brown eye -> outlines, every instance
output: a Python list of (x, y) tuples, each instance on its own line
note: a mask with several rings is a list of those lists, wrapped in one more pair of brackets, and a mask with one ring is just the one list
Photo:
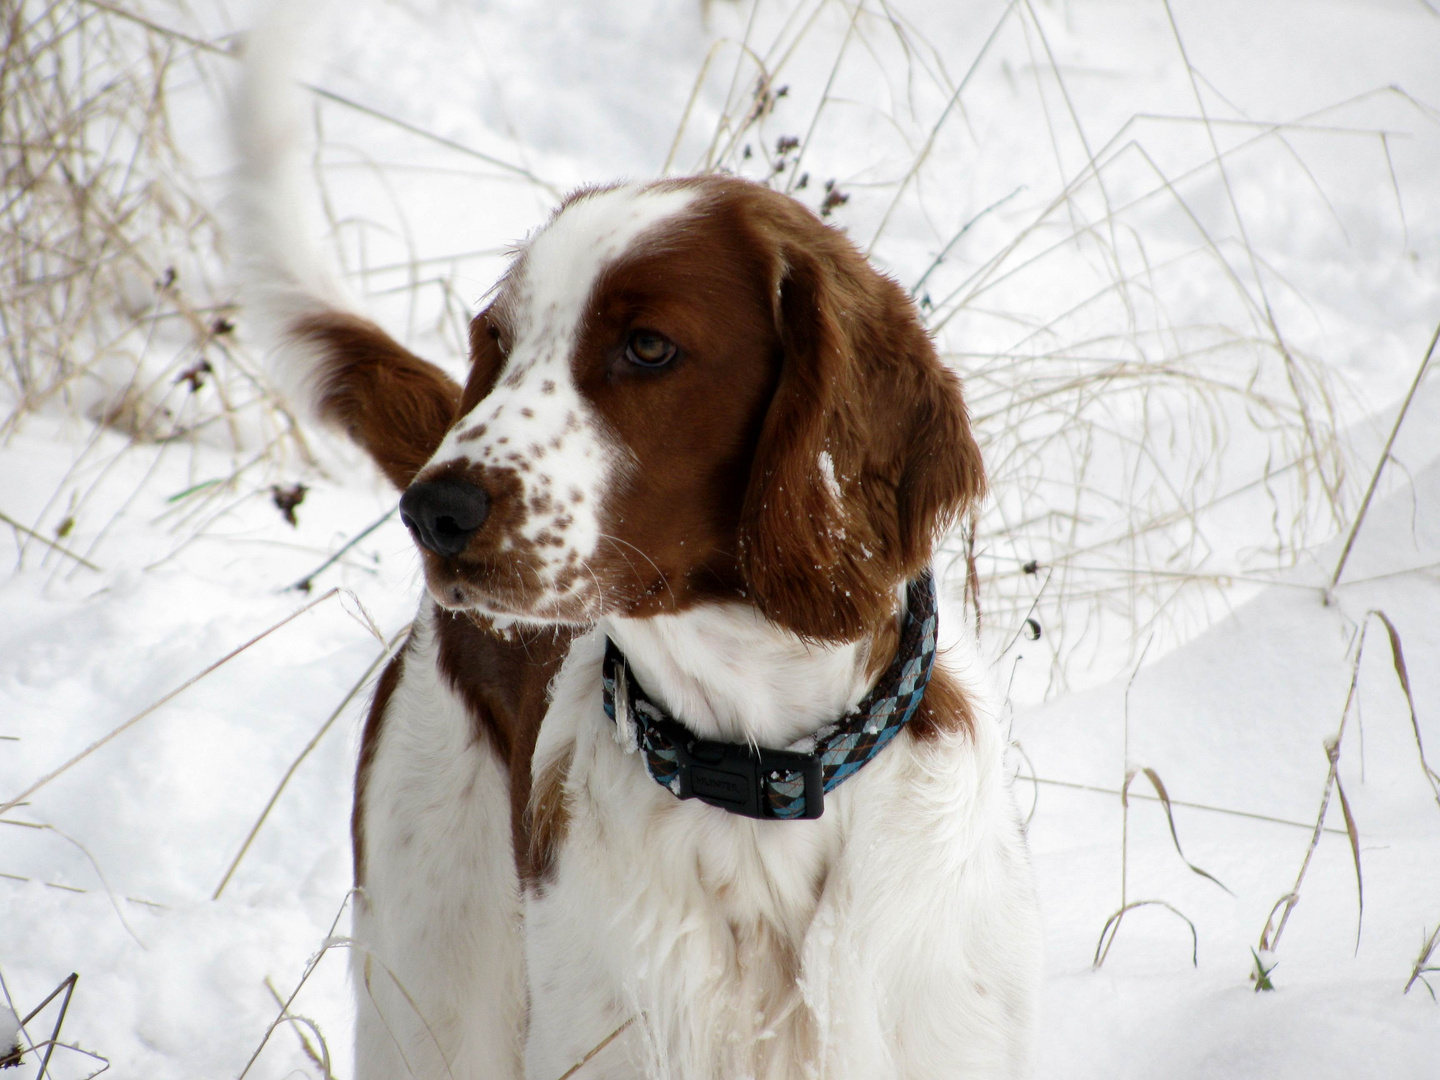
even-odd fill
[(655, 368), (664, 366), (674, 359), (678, 351), (676, 345), (664, 336), (653, 331), (637, 330), (631, 333), (627, 341), (625, 354), (628, 361), (642, 367)]
[(478, 315), (472, 324), (471, 331), (471, 341), (473, 349), (478, 349), (485, 337), (489, 339), (497, 347), (502, 356), (509, 352), (502, 325), (488, 310)]

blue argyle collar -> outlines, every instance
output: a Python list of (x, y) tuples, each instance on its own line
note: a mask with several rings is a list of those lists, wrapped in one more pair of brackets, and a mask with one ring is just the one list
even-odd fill
[(895, 659), (857, 708), (816, 733), (810, 751), (776, 750), (697, 738), (644, 693), (619, 648), (607, 637), (602, 673), (602, 696), (605, 712), (614, 723), (630, 722), (650, 776), (680, 799), (694, 798), (745, 817), (783, 820), (817, 818), (823, 813), (824, 796), (871, 761), (916, 714), (932, 674), (936, 649), (937, 613), (936, 591), (932, 574), (928, 570), (908, 585), (906, 617)]

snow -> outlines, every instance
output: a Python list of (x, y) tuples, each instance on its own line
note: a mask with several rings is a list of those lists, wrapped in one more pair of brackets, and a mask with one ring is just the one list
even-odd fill
[(0, 1006), (0, 1049), (7, 1053), (16, 1045), (19, 1029), (19, 1017), (7, 1007)]
[[(941, 346), (963, 371), (997, 491), (976, 558), (997, 585), (984, 640), (1013, 699), (1012, 736), (1045, 920), (1047, 957), (1037, 1075), (1076, 1077), (1428, 1077), (1440, 1059), (1440, 1012), (1422, 983), (1403, 993), (1425, 937), (1440, 921), (1440, 807), (1423, 767), (1379, 610), (1396, 626), (1428, 760), (1440, 766), (1440, 390), (1432, 374), (1418, 393), (1339, 586), (1327, 591), (1351, 519), (1440, 313), (1440, 21), (1429, 5), (1401, 0), (1051, 0), (903, 0), (854, 22), (842, 3), (761, 2), (750, 38), (787, 90), (758, 129), (713, 150), (708, 136), (721, 112), (754, 89), (730, 45), (715, 50), (679, 141), (674, 132), (714, 40), (745, 35), (750, 3), (411, 0), (326, 9), (304, 78), (543, 178), (551, 189), (717, 161), (762, 176), (780, 135), (805, 136), (847, 34), (858, 34), (792, 175), (811, 174), (799, 196), (818, 208), (831, 177), (850, 198), (832, 217), (906, 285), (922, 280)], [(357, 453), (312, 434), (319, 465), (276, 457), (206, 503), (178, 494), (237, 468), (218, 443), (134, 443), (57, 402), (22, 416), (0, 440), (0, 513), (46, 536), (77, 506), (67, 546), (101, 568), (93, 571), (14, 531), (15, 570), (0, 583), (0, 802), (4, 802), (245, 642), (337, 585), (338, 593), (247, 649), (1, 816), (0, 971), (12, 1009), (23, 1016), (73, 970), (81, 975), (60, 1039), (107, 1057), (116, 1076), (238, 1076), (280, 1009), (318, 955), (292, 1010), (318, 1024), (340, 1077), (353, 1076), (343, 942), (321, 955), (349, 888), (348, 803), (363, 693), (302, 762), (220, 899), (211, 898), (276, 784), (385, 646), (413, 614), (419, 559), (392, 517), (301, 594), (283, 591), (395, 504)], [(1271, 321), (1295, 356), (1329, 378), (1344, 465), (1339, 515), (1308, 511), (1300, 558), (1277, 556), (1277, 516), (1255, 491), (1198, 515), (1201, 544), (1096, 548), (1105, 575), (1131, 569), (1212, 575), (1220, 582), (1166, 608), (1086, 600), (1083, 575), (1055, 581), (1055, 603), (1018, 565), (1053, 558), (1052, 535), (1013, 529), (1006, 485), (1026, 518), (1067, 505), (1074, 487), (1056, 455), (1026, 466), (993, 418), (982, 356), (1026, 358), (1102, 340), (1130, 358), (1192, 352), (1217, 376), (1263, 362)], [(459, 370), (464, 312), (495, 280), (507, 245), (542, 221), (555, 196), (523, 177), (331, 103), (321, 112), (331, 240), (350, 289), (415, 350)], [(1228, 405), (1213, 446), (1182, 411), (1150, 426), (1143, 466), (1118, 441), (1098, 449), (1095, 482), (1161, 507), (1192, 476), (1220, 491), (1251, 482), (1277, 444)], [(1356, 688), (1336, 766), (1360, 837), (1364, 916), (1338, 797), (1274, 952), (1273, 992), (1254, 993), (1252, 947), (1304, 861), (1354, 672)], [(234, 62), (213, 56), (210, 77), (170, 88), (177, 138), (218, 201), (224, 165), (219, 92)], [(252, 20), (249, 4), (144, 4), (156, 21), (211, 39)], [(249, 1076), (320, 1075), (292, 1025), (280, 1026)], [(1118, 793), (1129, 771), (1150, 767), (1166, 785), (1183, 854), (1229, 892), (1186, 868), (1144, 773), (1133, 780), (1127, 822)], [(1120, 904), (1123, 835), (1126, 900), (1163, 900), (1195, 924), (1156, 904), (1127, 912), (1100, 969), (1091, 966), (1103, 925)], [(308, 484), (293, 529), (270, 503), (270, 484)], [(1117, 392), (1107, 400), (1118, 432), (1133, 432), (1142, 406)], [(58, 1049), (52, 1075), (87, 1076), (92, 1060)], [(1094, 157), (1104, 178), (1047, 209)], [(26, 1027), (40, 1040), (55, 1022), (55, 1003)], [(1097, 539), (1129, 510), (1081, 523)], [(1019, 632), (1037, 595), (1038, 642)]]

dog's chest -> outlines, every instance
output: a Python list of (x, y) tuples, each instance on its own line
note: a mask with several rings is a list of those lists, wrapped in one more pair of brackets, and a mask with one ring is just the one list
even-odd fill
[[(752, 822), (700, 804), (676, 802), (646, 807), (627, 822), (609, 812), (584, 821), (586, 810), (580, 811), (556, 880), (534, 911), (538, 942), (552, 937), (545, 929), (561, 923), (594, 929), (585, 949), (603, 968), (599, 978), (620, 1010), (638, 1019), (636, 1043), (642, 1056), (660, 1054), (695, 1067), (674, 1069), (673, 1076), (787, 1077), (815, 1057), (817, 1032), (803, 996), (805, 946), (824, 892), (834, 847), (833, 830), (818, 823)], [(604, 1001), (574, 1001), (573, 1009), (610, 1006)], [(618, 854), (622, 835), (635, 860)], [(642, 773), (640, 778), (658, 794), (670, 798)]]
[(805, 822), (752, 821), (694, 801), (682, 802), (649, 778), (638, 755), (617, 740), (598, 705), (598, 691), (576, 719), (569, 791), (570, 825), (551, 880), (531, 894), (526, 922), (531, 945), (532, 986), (561, 988), (552, 1003), (558, 1015), (636, 1016), (635, 1053), (668, 1055), (676, 1076), (784, 1076), (815, 1058), (816, 1030), (803, 1000), (807, 943), (842, 844), (842, 814)]

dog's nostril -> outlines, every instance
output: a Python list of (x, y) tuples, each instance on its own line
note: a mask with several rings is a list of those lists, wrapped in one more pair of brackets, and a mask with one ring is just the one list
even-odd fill
[(489, 499), (482, 489), (459, 480), (443, 479), (435, 481), (412, 484), (401, 497), (400, 504), (401, 519), (422, 547), (442, 556), (453, 556), (463, 551), (472, 535), (482, 526), (488, 515)]

